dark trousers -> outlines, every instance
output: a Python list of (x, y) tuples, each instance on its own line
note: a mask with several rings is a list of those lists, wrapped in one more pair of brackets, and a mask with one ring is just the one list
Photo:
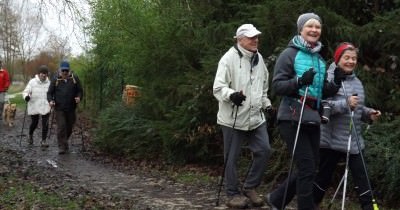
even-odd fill
[(271, 153), (271, 148), (269, 142), (269, 137), (267, 131), (266, 124), (264, 123), (253, 130), (245, 131), (234, 129), (230, 127), (222, 126), (222, 130), (224, 139), (224, 148), (225, 168), (226, 192), (229, 197), (240, 193), (237, 169), (237, 164), (242, 146), (242, 145), (246, 140), (251, 153), (252, 151), (253, 159), (250, 166), (243, 184), (243, 188), (250, 189), (256, 188), (260, 185), (262, 178), (267, 166), (267, 161)]
[[(320, 125), (306, 124), (302, 124), (300, 128), (299, 134), (293, 159), (294, 166), (291, 168), (297, 168), (293, 172), (289, 180), (287, 179), (275, 190), (270, 195), (270, 201), (279, 208), (281, 208), (287, 182), (289, 182), (287, 192), (286, 199), (283, 206), (285, 206), (292, 200), (295, 195), (297, 195), (297, 205), (299, 210), (314, 210), (313, 191), (313, 184), (316, 173), (316, 167), (319, 157)], [(280, 135), (287, 145), (288, 152), (292, 155), (294, 146), (297, 128), (297, 123), (290, 121), (281, 121), (279, 124)]]
[(41, 116), (42, 122), (42, 141), (45, 141), (47, 137), (48, 130), (48, 126), (49, 114), (43, 115), (36, 114), (38, 115), (31, 115), (31, 123), (29, 129), (29, 134), (30, 136), (33, 135), (34, 132), (38, 125), (39, 120), (40, 116)]
[(5, 102), (0, 101), (0, 119), (1, 121), (3, 117), (4, 103)]
[[(314, 200), (317, 204), (321, 203), (324, 195), (328, 187), (330, 186), (334, 172), (339, 161), (346, 159), (346, 153), (329, 149), (321, 148), (320, 151), (321, 155), (320, 159), (319, 170), (316, 177), (314, 185)], [(368, 185), (368, 178), (365, 172), (363, 163), (360, 154), (351, 154), (349, 158), (349, 164), (348, 166), (352, 176), (362, 209), (365, 210), (373, 209), (372, 202), (372, 195)]]
[(75, 110), (69, 111), (55, 110), (56, 115), (57, 129), (57, 134), (58, 146), (60, 150), (68, 150), (69, 148), (68, 140), (72, 133), (72, 129), (74, 124), (76, 120), (76, 115)]

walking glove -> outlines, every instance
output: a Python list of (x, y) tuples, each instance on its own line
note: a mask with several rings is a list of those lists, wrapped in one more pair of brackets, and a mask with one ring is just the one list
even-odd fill
[(341, 85), (341, 82), (345, 80), (346, 76), (345, 72), (339, 67), (336, 67), (334, 71), (334, 83), (337, 85)]
[(277, 118), (277, 112), (276, 108), (270, 106), (263, 110), (266, 112), (267, 132), (270, 137), (273, 135), (274, 130), (276, 126)]
[(23, 99), (27, 102), (31, 101), (30, 100), (30, 96), (27, 96)]
[(245, 94), (244, 96), (241, 90), (240, 92), (235, 92), (230, 95), (230, 97), (229, 97), (232, 102), (237, 106), (242, 106), (242, 103), (246, 98)]
[(312, 84), (313, 82), (314, 77), (316, 73), (313, 68), (308, 69), (310, 70), (305, 71), (301, 77), (299, 78), (298, 79), (298, 83), (300, 86), (301, 87), (305, 85), (307, 86)]

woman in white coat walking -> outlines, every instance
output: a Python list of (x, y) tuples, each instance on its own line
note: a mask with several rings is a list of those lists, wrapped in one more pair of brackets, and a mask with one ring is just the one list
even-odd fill
[(29, 129), (29, 134), (28, 141), (29, 145), (33, 145), (33, 134), (38, 125), (39, 120), (40, 116), (42, 120), (42, 134), (41, 147), (48, 147), (48, 143), (46, 142), (48, 130), (48, 123), (50, 112), (50, 106), (47, 100), (47, 93), (50, 82), (48, 76), (49, 71), (47, 65), (43, 65), (39, 67), (38, 74), (34, 75), (36, 76), (30, 80), (24, 90), (22, 95), (24, 100), (27, 102), (27, 114), (31, 116), (31, 123)]

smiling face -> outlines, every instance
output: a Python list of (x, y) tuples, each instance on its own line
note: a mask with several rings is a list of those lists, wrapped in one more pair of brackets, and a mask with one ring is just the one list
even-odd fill
[(45, 81), (47, 77), (47, 74), (45, 73), (40, 72), (39, 74), (39, 78), (41, 81)]
[(300, 32), (300, 34), (303, 38), (306, 41), (311, 44), (316, 44), (319, 40), (321, 34), (321, 30), (322, 28), (321, 24), (318, 20), (314, 19), (309, 19), (304, 25)]
[(258, 46), (258, 35), (257, 35), (253, 37), (247, 37), (245, 36), (238, 38), (238, 43), (245, 49), (252, 52), (257, 52)]
[(342, 56), (341, 56), (337, 65), (345, 72), (349, 74), (350, 73), (354, 70), (357, 64), (357, 60), (358, 56), (357, 55), (357, 51), (352, 49), (347, 49), (349, 50), (345, 50)]

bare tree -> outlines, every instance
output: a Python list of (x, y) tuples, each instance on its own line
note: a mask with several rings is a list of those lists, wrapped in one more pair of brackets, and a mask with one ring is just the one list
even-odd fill
[[(14, 73), (21, 74), (25, 80), (29, 75), (25, 75), (27, 71), (27, 64), (44, 50), (47, 53), (51, 53), (53, 58), (58, 61), (67, 57), (71, 56), (72, 48), (70, 43), (72, 39), (79, 40), (80, 48), (87, 48), (87, 38), (83, 32), (85, 24), (89, 22), (88, 11), (90, 2), (79, 0), (56, 0), (52, 1), (44, 0), (0, 0), (0, 60), (2, 58), (13, 76)], [(51, 21), (54, 23), (52, 27), (43, 23)], [(54, 13), (58, 18), (54, 21)]]
[(71, 48), (68, 43), (68, 39), (59, 37), (53, 34), (51, 35), (50, 35), (45, 49), (43, 50), (50, 53), (52, 57), (57, 58), (59, 59), (57, 60), (62, 60), (62, 59), (70, 56), (71, 54)]
[[(85, 29), (88, 24), (90, 20), (90, 10), (89, 6), (93, 2), (89, 0), (55, 0), (53, 1), (39, 0), (38, 3), (43, 18), (48, 18), (48, 14), (52, 13), (57, 15), (57, 20), (54, 20), (58, 26), (59, 30), (63, 30), (63, 34), (58, 34), (54, 32), (52, 28), (44, 27), (49, 34), (61, 37), (61, 39), (67, 39), (71, 43), (71, 39), (77, 40), (75, 44), (79, 44), (79, 47), (83, 49), (88, 49), (88, 39), (85, 32)], [(71, 51), (73, 50), (71, 47)]]
[(7, 67), (10, 72), (11, 76), (13, 76), (14, 70), (12, 63), (16, 56), (20, 53), (19, 50), (18, 43), (20, 39), (18, 36), (18, 31), (17, 26), (19, 17), (12, 9), (11, 0), (2, 0), (0, 3), (0, 47), (3, 60)]
[(39, 37), (44, 35), (41, 32), (43, 21), (40, 11), (35, 8), (29, 1), (22, 1), (21, 4), (15, 4), (15, 10), (20, 16), (19, 21), (17, 25), (18, 38), (21, 39), (18, 41), (19, 53), (19, 62), (15, 64), (20, 72), (15, 73), (21, 73), (25, 82), (31, 75), (25, 73), (29, 72), (27, 69), (27, 65), (32, 58), (34, 54), (38, 49)]

